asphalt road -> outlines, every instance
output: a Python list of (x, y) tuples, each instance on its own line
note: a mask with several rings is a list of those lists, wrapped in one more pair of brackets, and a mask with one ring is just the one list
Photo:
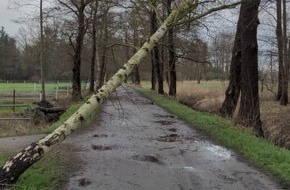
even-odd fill
[(72, 156), (76, 156), (78, 160), (79, 169), (71, 174), (68, 184), (65, 185), (64, 189), (73, 190), (206, 190), (211, 189), (234, 190), (242, 190), (246, 189), (255, 190), (268, 190), (283, 189), (268, 176), (246, 163), (233, 152), (213, 143), (206, 137), (195, 130), (184, 122), (155, 105), (149, 100), (143, 97), (138, 93), (121, 86), (113, 97), (104, 106), (100, 118), (93, 124), (85, 129), (76, 132), (65, 141), (65, 144), (74, 147)]

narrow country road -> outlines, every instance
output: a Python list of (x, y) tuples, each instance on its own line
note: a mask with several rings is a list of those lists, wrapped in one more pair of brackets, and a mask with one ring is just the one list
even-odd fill
[(98, 121), (87, 128), (77, 132), (67, 139), (65, 143), (69, 145), (76, 146), (74, 154), (77, 156), (81, 163), (80, 170), (72, 174), (68, 184), (63, 188), (69, 190), (82, 190), (86, 189), (93, 190), (206, 190), (211, 189), (234, 190), (242, 190), (246, 189), (257, 190), (273, 190), (282, 188), (267, 176), (239, 159), (233, 152), (213, 143), (209, 141), (202, 135), (179, 119), (155, 105), (149, 100), (143, 97), (138, 93), (124, 87), (120, 87), (115, 95), (104, 106), (101, 116)]

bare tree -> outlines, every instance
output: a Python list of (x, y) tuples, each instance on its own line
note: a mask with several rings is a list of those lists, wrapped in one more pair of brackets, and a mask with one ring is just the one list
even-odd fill
[(226, 91), (226, 98), (220, 110), (221, 114), (232, 117), (235, 109), (241, 92), (241, 99), (240, 106), (237, 118), (238, 122), (246, 126), (253, 126), (257, 135), (264, 137), (260, 117), (260, 112), (258, 88), (258, 54), (257, 33), (257, 29), (259, 22), (258, 15), (258, 11), (260, 0), (255, 0), (248, 2), (246, 1), (241, 4), (240, 12), (236, 34), (231, 65), (229, 86)]
[(86, 18), (85, 11), (87, 7), (94, 0), (79, 0), (81, 1), (69, 0), (66, 1), (62, 0), (58, 0), (59, 3), (69, 10), (76, 16), (77, 24), (77, 35), (74, 42), (72, 42), (72, 38), (70, 38), (71, 44), (73, 46), (74, 54), (74, 60), (72, 84), (72, 98), (75, 102), (82, 99), (81, 86), (81, 79), (80, 74), (81, 74), (82, 52), (83, 48), (84, 36), (85, 36), (87, 27), (86, 22)]
[(276, 14), (277, 20), (276, 29), (276, 33), (278, 49), (278, 62), (279, 66), (278, 81), (278, 89), (276, 99), (278, 101), (281, 99), (282, 95), (282, 90), (283, 84), (282, 86), (283, 78), (283, 60), (284, 62), (283, 55), (283, 41), (282, 24), (282, 11), (281, 0), (276, 0)]
[(246, 27), (241, 35), (240, 33), (241, 39), (241, 77), (241, 99), (240, 106), (237, 118), (238, 122), (246, 126), (253, 126), (257, 136), (264, 137), (260, 115), (259, 95), (258, 90), (258, 52), (257, 33), (257, 29), (259, 22), (258, 15), (258, 11), (260, 0), (254, 0), (249, 2), (242, 2), (240, 13), (241, 26)]
[[(168, 59), (169, 67), (169, 95), (175, 97), (176, 95), (176, 77), (176, 66), (175, 68), (176, 57), (174, 43), (174, 32), (173, 28), (170, 28), (168, 32), (168, 51), (169, 61)], [(167, 10), (168, 16), (172, 10), (172, 0), (167, 0)]]
[[(153, 52), (153, 62), (152, 67), (155, 67), (153, 68), (152, 69), (152, 81), (151, 83), (153, 84), (156, 76), (158, 84), (158, 87), (157, 92), (160, 94), (164, 94), (163, 84), (163, 80), (162, 65), (160, 53), (160, 48), (159, 46), (155, 46)], [(157, 10), (153, 8), (156, 8), (156, 0), (154, 0), (152, 1), (152, 5), (151, 22), (152, 32), (154, 32), (156, 31), (158, 27), (157, 14)], [(152, 84), (152, 89), (153, 89), (153, 85)]]
[(90, 81), (90, 85), (89, 90), (92, 94), (94, 92), (94, 88), (95, 78), (95, 71), (97, 48), (97, 18), (98, 0), (95, 0), (94, 4), (92, 6), (93, 17), (92, 18), (92, 51), (91, 64)]
[(45, 85), (44, 67), (43, 53), (44, 49), (44, 45), (43, 28), (43, 0), (40, 0), (40, 57), (41, 73), (41, 84), (42, 88), (41, 97), (41, 101), (45, 101), (46, 100)]
[[(281, 73), (282, 73), (282, 92), (280, 100), (280, 104), (286, 106), (288, 103), (288, 92), (289, 74), (289, 58), (288, 47), (287, 28), (287, 15), (286, 0), (282, 0), (283, 10), (282, 16), (283, 20), (282, 35), (282, 45), (283, 51), (282, 49), (283, 55), (283, 65)], [(277, 17), (278, 15), (278, 7), (277, 9)], [(278, 6), (279, 0), (277, 2), (277, 7)], [(278, 19), (277, 20), (278, 22)]]

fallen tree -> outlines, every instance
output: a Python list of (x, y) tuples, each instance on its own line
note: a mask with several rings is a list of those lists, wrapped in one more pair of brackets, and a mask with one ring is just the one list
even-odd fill
[[(131, 74), (134, 69), (148, 54), (158, 43), (165, 34), (170, 26), (176, 25), (178, 21), (190, 12), (191, 12), (198, 7), (199, 1), (197, 0), (185, 0), (181, 5), (174, 10), (172, 12), (159, 28), (144, 44), (118, 72), (89, 99), (88, 99), (86, 103), (65, 122), (50, 134), (36, 142), (35, 142), (20, 152), (10, 160), (6, 162), (4, 166), (0, 168), (0, 189), (4, 189), (6, 185), (14, 183), (23, 172), (36, 162), (43, 157), (44, 154), (48, 152), (57, 144), (61, 142), (77, 128), (83, 124), (89, 117), (91, 113), (107, 99), (112, 92), (124, 82), (127, 77)], [(203, 12), (202, 16), (206, 16), (214, 10), (218, 10), (232, 7), (240, 3), (233, 3), (226, 6), (224, 5), (220, 6), (220, 8), (216, 7), (208, 10), (207, 14)], [(201, 18), (199, 14), (196, 19)]]

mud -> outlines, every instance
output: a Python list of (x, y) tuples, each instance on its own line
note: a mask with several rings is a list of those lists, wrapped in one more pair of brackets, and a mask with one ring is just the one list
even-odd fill
[(206, 190), (210, 189), (237, 190), (251, 189), (252, 190), (267, 190), (284, 189), (268, 176), (244, 162), (233, 152), (218, 145), (214, 144), (202, 135), (182, 121), (171, 115), (137, 93), (122, 87), (117, 92), (119, 99), (116, 96), (105, 104), (100, 118), (96, 123), (85, 129), (76, 132), (64, 142), (78, 148), (71, 154), (80, 160), (80, 170), (72, 173), (68, 183), (61, 189), (74, 190), (191, 190)]

